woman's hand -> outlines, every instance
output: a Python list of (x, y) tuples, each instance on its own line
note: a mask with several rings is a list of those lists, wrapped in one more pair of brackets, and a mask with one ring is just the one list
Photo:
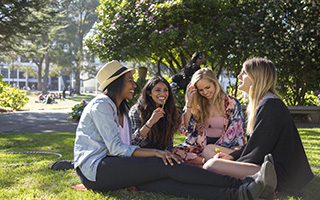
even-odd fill
[(168, 165), (168, 161), (171, 166), (173, 166), (174, 165), (173, 160), (174, 160), (179, 164), (181, 164), (183, 161), (180, 157), (170, 152), (166, 151), (157, 150), (156, 155), (156, 157), (162, 158), (163, 161), (165, 165)]
[(186, 94), (187, 98), (186, 105), (187, 107), (192, 105), (193, 96), (196, 91), (197, 93), (197, 90), (195, 86), (191, 86), (191, 83), (189, 83), (187, 87), (186, 93), (187, 95)]
[(213, 157), (219, 159), (234, 160), (233, 156), (232, 156), (228, 154), (224, 153), (220, 152), (222, 153), (218, 153)]
[(148, 126), (152, 127), (153, 125), (159, 121), (159, 119), (163, 117), (165, 113), (163, 109), (160, 107), (156, 109), (155, 109), (152, 114), (149, 120), (148, 121)]

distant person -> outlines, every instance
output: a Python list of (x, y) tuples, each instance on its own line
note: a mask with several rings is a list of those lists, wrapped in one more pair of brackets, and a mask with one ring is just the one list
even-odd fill
[(48, 104), (52, 104), (53, 103), (53, 99), (51, 95), (52, 94), (47, 94), (46, 96), (45, 103)]
[(42, 93), (38, 95), (38, 98), (39, 102), (40, 102), (46, 99), (45, 98), (45, 97)]
[(62, 92), (62, 100), (65, 100), (66, 98), (66, 90), (68, 89), (64, 88)]
[(75, 90), (71, 87), (70, 86), (69, 92), (69, 96), (72, 97), (73, 96), (73, 92)]
[(172, 76), (172, 81), (171, 85), (175, 91), (177, 89), (182, 89), (185, 93), (186, 89), (186, 88), (190, 81), (192, 76), (195, 72), (201, 68), (200, 66), (203, 64), (205, 65), (206, 64), (206, 60), (205, 53), (201, 51), (198, 51), (193, 54), (191, 59), (188, 62), (187, 66), (186, 66), (182, 69), (180, 74), (176, 74)]

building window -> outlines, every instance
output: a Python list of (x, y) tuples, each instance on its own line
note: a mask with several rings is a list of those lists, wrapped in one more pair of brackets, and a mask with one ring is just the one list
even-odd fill
[(21, 79), (25, 78), (24, 75), (25, 72), (23, 72), (19, 71), (19, 78)]
[(13, 70), (15, 71), (10, 71), (10, 78), (17, 78), (17, 70)]
[(8, 78), (8, 69), (1, 69), (1, 73), (3, 77), (4, 78)]

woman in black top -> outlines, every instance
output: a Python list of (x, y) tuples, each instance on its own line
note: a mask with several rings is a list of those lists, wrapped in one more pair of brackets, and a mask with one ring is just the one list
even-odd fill
[(275, 90), (277, 76), (273, 62), (267, 59), (259, 58), (254, 58), (244, 62), (242, 71), (239, 76), (239, 84), (238, 88), (249, 95), (249, 103), (247, 107), (248, 124), (247, 125), (247, 133), (249, 136), (248, 143), (239, 150), (234, 152), (229, 155), (221, 153), (216, 155), (214, 158), (207, 162), (204, 168), (219, 173), (236, 177), (242, 177), (253, 174), (259, 169), (259, 165), (263, 163), (265, 154), (271, 153), (273, 157), (278, 183), (277, 190), (287, 192), (295, 195), (299, 194), (299, 192), (314, 176), (311, 170), (297, 129), (288, 109), (279, 97)]

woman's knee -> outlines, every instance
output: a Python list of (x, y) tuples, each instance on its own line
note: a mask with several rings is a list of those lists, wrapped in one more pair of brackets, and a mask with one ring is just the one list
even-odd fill
[(207, 161), (203, 166), (203, 170), (204, 169), (211, 171), (215, 171), (215, 164), (217, 161), (217, 159), (212, 158), (208, 160)]

